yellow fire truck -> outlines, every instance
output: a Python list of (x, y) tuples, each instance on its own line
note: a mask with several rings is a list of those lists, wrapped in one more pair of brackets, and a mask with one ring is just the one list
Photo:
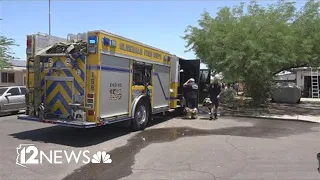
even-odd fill
[[(27, 90), (26, 99), (27, 109), (25, 114), (17, 117), (22, 120), (36, 121), (71, 127), (86, 128), (96, 127), (123, 121), (129, 121), (133, 130), (141, 130), (145, 128), (152, 115), (177, 109), (183, 106), (182, 85), (187, 78), (194, 77), (196, 81), (200, 80), (200, 60), (186, 60), (159, 49), (101, 30), (74, 35), (69, 34), (67, 38), (62, 38), (39, 33), (27, 36)], [(210, 80), (208, 73), (206, 80)]]

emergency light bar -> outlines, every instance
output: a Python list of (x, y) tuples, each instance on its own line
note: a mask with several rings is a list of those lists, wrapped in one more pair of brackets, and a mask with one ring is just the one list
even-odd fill
[(92, 54), (98, 53), (97, 52), (97, 46), (98, 40), (98, 36), (89, 36), (88, 39), (88, 52)]
[(115, 40), (111, 40), (111, 45), (110, 46), (115, 48), (116, 46), (116, 41)]
[(106, 37), (105, 36), (102, 40), (104, 46), (109, 46), (115, 48), (117, 43), (116, 42), (115, 40), (110, 39)]
[(109, 46), (110, 44), (110, 39), (105, 37), (103, 39), (103, 45), (105, 46)]
[(30, 55), (32, 52), (32, 38), (31, 37), (27, 37), (26, 46), (26, 54)]
[(92, 45), (96, 45), (97, 43), (97, 36), (91, 36), (87, 39), (89, 39), (89, 44)]
[(166, 61), (170, 61), (171, 59), (171, 57), (166, 55), (165, 55), (163, 59)]

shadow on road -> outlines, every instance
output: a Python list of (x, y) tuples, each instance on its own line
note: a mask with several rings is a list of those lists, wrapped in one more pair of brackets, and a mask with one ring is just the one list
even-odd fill
[(25, 112), (19, 112), (18, 114), (6, 113), (0, 113), (0, 118), (3, 117), (15, 116), (16, 115), (22, 114)]
[[(71, 128), (67, 127), (58, 126), (54, 126), (38, 129), (11, 134), (9, 135), (18, 139), (22, 140), (41, 141), (39, 142), (51, 143), (69, 146), (74, 147), (83, 147), (95, 145), (104, 142), (108, 141), (115, 138), (129, 134), (131, 131), (123, 126), (123, 124), (120, 123), (116, 124), (94, 128), (86, 129)], [(172, 118), (173, 114), (167, 115), (162, 117), (156, 116), (153, 121), (149, 121), (148, 127), (164, 122)]]

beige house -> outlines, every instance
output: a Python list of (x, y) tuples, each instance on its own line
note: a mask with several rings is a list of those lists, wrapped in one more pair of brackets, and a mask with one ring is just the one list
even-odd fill
[(13, 66), (10, 68), (8, 68), (0, 69), (0, 86), (22, 86), (26, 85), (26, 61), (18, 60), (12, 60), (11, 62)]
[[(312, 88), (312, 81), (314, 82), (313, 86), (318, 88), (314, 88), (314, 91), (318, 91), (319, 93), (320, 87), (319, 89), (320, 75), (319, 77), (320, 71), (320, 67), (312, 70), (311, 72), (311, 67), (301, 67), (299, 68), (295, 68), (294, 70), (296, 73), (296, 85), (300, 87), (302, 89), (303, 93), (303, 97), (310, 98), (312, 97), (312, 92), (311, 94)], [(312, 80), (312, 76), (311, 77), (312, 72), (316, 74), (317, 75), (313, 75), (313, 76), (315, 79), (315, 81)], [(320, 98), (320, 97), (316, 97), (319, 98)]]

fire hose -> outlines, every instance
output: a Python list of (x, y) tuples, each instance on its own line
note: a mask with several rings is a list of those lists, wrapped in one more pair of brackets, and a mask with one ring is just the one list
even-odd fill
[(46, 51), (46, 54), (57, 54), (64, 53), (69, 54), (70, 58), (75, 61), (79, 56), (83, 55), (87, 55), (88, 52), (87, 47), (87, 43), (81, 40), (76, 42), (70, 43), (61, 42), (57, 43), (50, 48)]

